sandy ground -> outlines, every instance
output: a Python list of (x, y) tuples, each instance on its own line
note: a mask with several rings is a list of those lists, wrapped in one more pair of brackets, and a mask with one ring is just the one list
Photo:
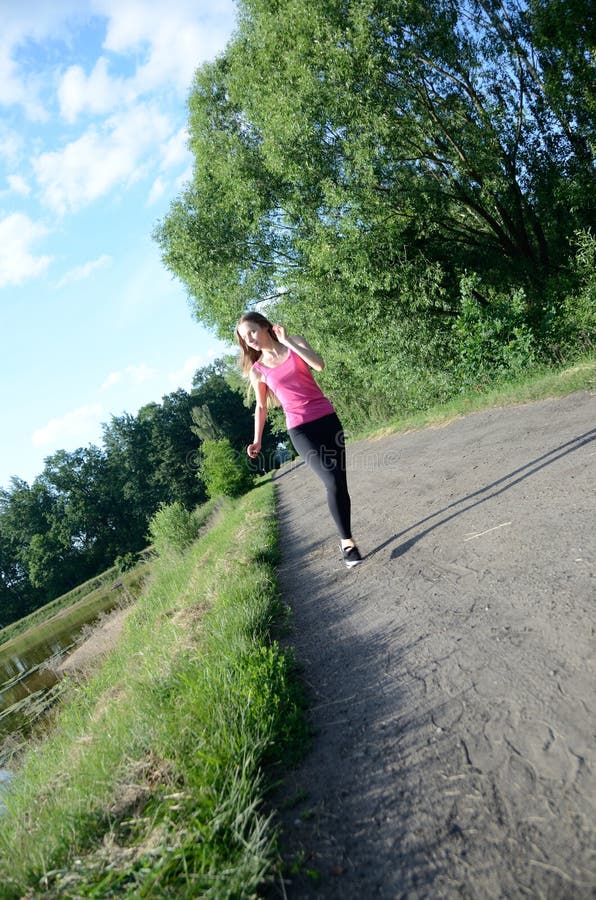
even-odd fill
[(85, 640), (72, 652), (65, 657), (55, 669), (60, 674), (87, 673), (95, 664), (102, 659), (115, 647), (128, 616), (132, 613), (136, 605), (134, 603), (126, 607), (117, 609), (101, 618), (100, 622), (93, 629)]
[(596, 449), (595, 394), (582, 394), (471, 415), (443, 426), (348, 446), (354, 534), (367, 558), (355, 571), (344, 570), (320, 485), (302, 464), (280, 473), (277, 480), (283, 544), (281, 588), (293, 611), (292, 641), (312, 695), (313, 747), (274, 802), (289, 806), (281, 815), (282, 853), (289, 864), (300, 858), (303, 871), (288, 878), (287, 897), (360, 898), (584, 898), (596, 896), (595, 824), (596, 756), (594, 496)]

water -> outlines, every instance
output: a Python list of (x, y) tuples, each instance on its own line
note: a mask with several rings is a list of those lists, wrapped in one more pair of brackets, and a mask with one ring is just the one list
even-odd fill
[(0, 646), (0, 772), (14, 748), (24, 741), (34, 725), (53, 703), (60, 692), (61, 676), (56, 670), (63, 659), (81, 640), (86, 628), (94, 623), (100, 614), (114, 608), (121, 600), (121, 591), (110, 591), (59, 613), (47, 621), (33, 627), (27, 632)]
[(0, 816), (5, 807), (2, 801), (14, 776), (10, 770), (11, 760), (25, 745), (35, 725), (42, 722), (44, 716), (53, 705), (63, 690), (62, 677), (57, 670), (63, 659), (82, 642), (89, 627), (94, 625), (102, 614), (111, 611), (124, 602), (128, 603), (141, 593), (146, 577), (146, 570), (137, 571), (135, 579), (118, 580), (113, 584), (93, 590), (85, 597), (0, 646)]

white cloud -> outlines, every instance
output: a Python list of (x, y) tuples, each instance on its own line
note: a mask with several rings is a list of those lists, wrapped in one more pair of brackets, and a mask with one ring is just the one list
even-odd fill
[(107, 19), (106, 34), (103, 46), (107, 53), (132, 58), (138, 61), (134, 74), (127, 78), (114, 77), (108, 72), (109, 60), (107, 54), (100, 57), (88, 76), (80, 65), (69, 66), (61, 79), (58, 91), (61, 114), (72, 123), (81, 112), (105, 114), (124, 104), (130, 105), (151, 92), (162, 92), (172, 87), (179, 92), (187, 92), (196, 69), (205, 60), (223, 50), (229, 38), (230, 21), (235, 17), (235, 7), (232, 0), (219, 0), (218, 5), (194, 0), (171, 0), (166, 4), (144, 0), (94, 0), (91, 5), (94, 13)]
[(122, 379), (122, 372), (111, 372), (107, 377), (101, 386), (100, 390), (104, 391), (109, 389), (119, 383)]
[(180, 387), (187, 389), (190, 387), (194, 375), (198, 368), (205, 364), (205, 360), (203, 356), (199, 355), (193, 355), (185, 361), (181, 367), (174, 372), (168, 374), (167, 379), (169, 387), (174, 390)]
[(50, 445), (63, 447), (75, 443), (86, 444), (89, 440), (89, 434), (97, 432), (101, 423), (102, 418), (105, 414), (103, 409), (99, 403), (83, 406), (65, 414), (61, 417), (52, 419), (44, 426), (33, 432), (32, 442), (35, 447), (40, 447)]
[(135, 385), (139, 385), (144, 384), (154, 379), (157, 374), (156, 370), (144, 363), (137, 365), (129, 365), (122, 371), (113, 372), (109, 374), (101, 386), (102, 391), (107, 390), (124, 380)]
[[(31, 52), (31, 43), (42, 43), (49, 38), (59, 39), (70, 38), (66, 23), (86, 15), (81, 9), (81, 0), (29, 0), (25, 3), (11, 2), (7, 0), (1, 4), (2, 26), (0, 33), (0, 106), (20, 105), (31, 120), (47, 120), (48, 113), (41, 98), (48, 86), (47, 75), (35, 70), (35, 54)], [(20, 47), (26, 47), (22, 63), (19, 57)]]
[(108, 60), (104, 57), (99, 57), (90, 75), (86, 76), (83, 68), (79, 65), (70, 66), (62, 76), (58, 89), (58, 98), (62, 115), (68, 122), (73, 122), (82, 111), (97, 114), (105, 114), (116, 108), (122, 101), (134, 99), (135, 94), (131, 87), (127, 87), (126, 80), (111, 77), (108, 73)]
[(147, 201), (148, 205), (155, 203), (163, 194), (165, 192), (166, 186), (161, 177), (157, 177), (154, 182), (149, 193), (148, 199)]
[(37, 96), (38, 90), (33, 76), (21, 74), (12, 56), (12, 45), (5, 37), (0, 43), (0, 105), (8, 106), (15, 105), (21, 105), (31, 120), (42, 120), (47, 118), (47, 112)]
[(29, 217), (21, 213), (14, 213), (0, 221), (0, 288), (9, 285), (19, 285), (45, 271), (53, 258), (49, 256), (33, 256), (31, 245), (48, 233), (48, 229), (41, 223), (32, 221)]
[(127, 374), (134, 384), (145, 384), (145, 382), (149, 381), (156, 376), (157, 372), (149, 366), (142, 362), (139, 366), (127, 366), (124, 372), (126, 376)]
[(69, 67), (62, 78), (59, 89), (59, 100), (63, 116), (71, 122), (85, 109), (99, 114), (111, 111), (124, 99), (131, 102), (150, 91), (172, 88), (187, 92), (195, 70), (202, 62), (223, 50), (229, 38), (230, 24), (236, 16), (234, 0), (173, 0), (163, 3), (156, 0), (35, 0), (19, 3), (6, 0), (2, 5), (2, 28), (0, 32), (0, 105), (21, 105), (30, 119), (48, 119), (48, 80), (46, 74), (35, 70), (35, 55), (29, 52), (19, 55), (20, 49), (28, 44), (42, 44), (49, 39), (71, 45), (79, 38), (79, 30), (92, 20), (105, 26), (104, 51), (139, 60), (135, 74), (126, 80), (110, 77), (104, 57), (100, 58), (88, 76), (79, 65)]
[(146, 364), (143, 363), (139, 365), (130, 365), (125, 369), (125, 373), (130, 376), (134, 384), (143, 384), (155, 377), (156, 371)]
[(194, 375), (198, 369), (206, 366), (216, 358), (221, 355), (221, 351), (218, 352), (215, 348), (210, 348), (204, 355), (194, 355), (188, 358), (178, 370), (168, 374), (167, 379), (170, 389), (174, 390), (181, 387), (186, 390), (190, 389)]
[(58, 289), (72, 283), (86, 279), (96, 270), (111, 264), (112, 258), (108, 255), (104, 254), (96, 259), (89, 261), (70, 270), (56, 283), (55, 287)]
[(7, 181), (11, 190), (23, 196), (28, 196), (31, 190), (30, 186), (22, 176), (16, 174), (7, 176)]
[(0, 124), (0, 158), (4, 160), (9, 166), (14, 166), (18, 163), (20, 154), (23, 146), (23, 136), (9, 129), (3, 128)]
[(186, 127), (183, 127), (170, 138), (164, 145), (162, 151), (162, 168), (168, 168), (176, 166), (191, 160), (192, 156), (188, 148), (189, 135)]
[(108, 27), (104, 45), (105, 49), (120, 54), (138, 52), (140, 48), (147, 48), (146, 62), (138, 68), (135, 78), (137, 89), (141, 92), (162, 87), (171, 82), (181, 90), (187, 91), (195, 70), (204, 60), (223, 50), (229, 37), (229, 24), (235, 13), (235, 6), (232, 0), (221, 0), (216, 4), (194, 0), (171, 0), (166, 4), (140, 0), (95, 0), (94, 8), (108, 16)]
[(155, 143), (164, 140), (170, 131), (170, 126), (166, 117), (156, 109), (142, 105), (121, 114), (110, 118), (102, 130), (93, 125), (78, 139), (68, 144), (61, 150), (44, 153), (33, 161), (33, 167), (42, 190), (44, 201), (60, 214), (83, 207), (107, 193), (118, 184), (134, 182), (142, 173), (141, 166), (154, 147)]

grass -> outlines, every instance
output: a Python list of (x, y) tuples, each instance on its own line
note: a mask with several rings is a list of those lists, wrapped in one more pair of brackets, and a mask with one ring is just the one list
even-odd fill
[(373, 426), (350, 435), (351, 440), (373, 439), (394, 433), (427, 427), (443, 425), (456, 418), (485, 409), (531, 402), (551, 397), (564, 396), (577, 391), (594, 389), (596, 385), (596, 360), (592, 356), (565, 368), (555, 369), (548, 367), (535, 369), (526, 375), (502, 380), (482, 389), (471, 389), (448, 401), (413, 414), (394, 419), (382, 426)]
[(249, 897), (276, 872), (275, 832), (262, 804), (270, 765), (292, 758), (305, 740), (301, 704), (291, 673), (292, 657), (271, 639), (271, 629), (282, 613), (274, 572), (278, 540), (272, 483), (266, 483), (226, 506), (224, 514), (187, 552), (155, 560), (150, 584), (128, 620), (118, 646), (85, 685), (72, 685), (47, 737), (28, 751), (8, 794), (0, 834), (0, 896), (89, 897)]

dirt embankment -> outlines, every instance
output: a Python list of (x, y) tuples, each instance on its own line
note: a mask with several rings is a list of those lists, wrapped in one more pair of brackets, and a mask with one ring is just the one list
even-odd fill
[(56, 672), (61, 675), (87, 672), (99, 661), (103, 658), (115, 647), (125, 623), (135, 607), (134, 603), (126, 607), (117, 609), (110, 613), (103, 616), (97, 625), (91, 629), (88, 635), (78, 647), (64, 658), (56, 668)]

